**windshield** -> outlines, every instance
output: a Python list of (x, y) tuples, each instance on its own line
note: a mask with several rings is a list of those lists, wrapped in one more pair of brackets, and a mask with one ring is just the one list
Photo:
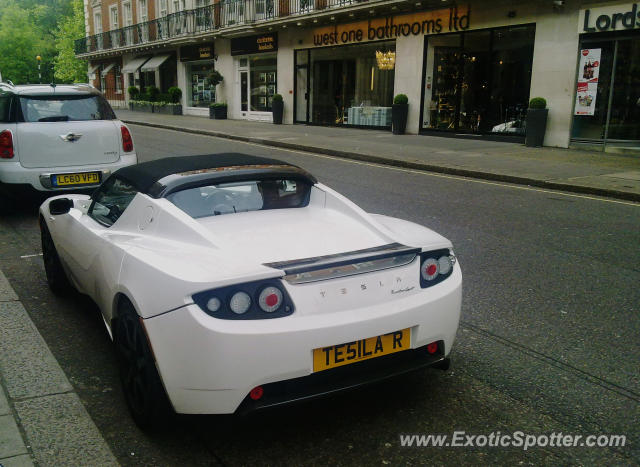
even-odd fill
[(28, 122), (82, 121), (91, 120), (111, 120), (116, 118), (111, 108), (107, 102), (102, 96), (92, 95), (82, 95), (78, 96), (28, 96), (20, 97), (20, 105), (23, 121)]
[(273, 209), (292, 208), (304, 207), (308, 204), (310, 185), (304, 182), (288, 179), (281, 179), (277, 180), (246, 181), (198, 187), (186, 189), (167, 195), (167, 199), (192, 217), (197, 218), (242, 212)]

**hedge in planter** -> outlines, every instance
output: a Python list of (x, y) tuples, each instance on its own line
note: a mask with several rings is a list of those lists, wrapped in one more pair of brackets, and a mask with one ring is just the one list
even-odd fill
[(539, 147), (543, 145), (545, 135), (548, 116), (548, 110), (546, 107), (547, 104), (545, 99), (540, 97), (535, 97), (530, 100), (526, 118), (526, 132), (525, 145), (528, 147)]
[(153, 112), (153, 103), (148, 101), (136, 100), (132, 100), (134, 101), (130, 101), (130, 109), (134, 111), (148, 112), (151, 113)]
[(282, 95), (278, 94), (274, 94), (272, 98), (272, 115), (274, 124), (282, 124), (283, 120), (283, 112), (284, 108), (283, 99)]
[(182, 106), (181, 104), (162, 102), (155, 102), (153, 105), (153, 112), (156, 113), (174, 115), (182, 115)]
[(227, 119), (227, 103), (212, 103), (209, 107), (209, 115), (210, 119)]
[(406, 129), (407, 120), (408, 114), (408, 97), (404, 94), (399, 94), (395, 96), (392, 108), (392, 130), (393, 134), (400, 135), (404, 134)]

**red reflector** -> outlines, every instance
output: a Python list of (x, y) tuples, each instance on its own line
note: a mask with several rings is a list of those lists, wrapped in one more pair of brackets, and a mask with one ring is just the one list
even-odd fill
[(9, 130), (5, 130), (0, 133), (0, 158), (9, 159), (14, 158), (14, 151), (12, 138), (12, 134)]
[(270, 294), (265, 298), (265, 302), (267, 306), (271, 307), (275, 306), (278, 302), (278, 296), (275, 294)]
[(427, 352), (430, 354), (435, 354), (438, 350), (438, 342), (434, 342), (427, 345)]
[(123, 126), (121, 128), (122, 139), (123, 149), (124, 152), (132, 152), (133, 150), (133, 141), (130, 133), (127, 127)]
[(253, 400), (258, 400), (263, 396), (264, 392), (262, 385), (254, 388), (250, 391), (250, 398)]
[(431, 264), (426, 268), (426, 272), (428, 276), (432, 276), (436, 274), (437, 270), (437, 265), (435, 264)]

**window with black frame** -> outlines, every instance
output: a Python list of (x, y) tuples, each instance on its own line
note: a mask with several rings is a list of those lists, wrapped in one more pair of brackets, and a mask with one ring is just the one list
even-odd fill
[(524, 136), (526, 130), (524, 125), (530, 90), (535, 32), (535, 25), (520, 26), (432, 36), (426, 38), (425, 90), (423, 107), (422, 128), (427, 129), (476, 134), (498, 134)]
[(138, 192), (133, 186), (120, 178), (112, 176), (96, 191), (92, 197), (93, 200), (88, 212), (88, 215), (104, 226), (109, 227), (119, 219)]

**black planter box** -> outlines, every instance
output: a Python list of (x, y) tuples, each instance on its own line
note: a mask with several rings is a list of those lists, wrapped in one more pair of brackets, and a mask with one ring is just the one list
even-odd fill
[(543, 145), (544, 137), (545, 137), (548, 114), (548, 109), (528, 109), (526, 119), (526, 132), (525, 145), (528, 147), (539, 147)]
[(392, 104), (392, 130), (393, 134), (397, 135), (401, 135), (405, 133), (407, 121), (408, 113), (408, 104)]
[(209, 107), (209, 115), (210, 119), (227, 119), (227, 106), (218, 106), (214, 107)]
[(135, 102), (130, 102), (130, 110), (134, 111), (145, 112), (153, 113), (153, 106), (150, 104), (142, 104)]
[(273, 123), (276, 124), (282, 124), (283, 120), (283, 114), (284, 106), (283, 101), (273, 101), (272, 104), (272, 111)]

